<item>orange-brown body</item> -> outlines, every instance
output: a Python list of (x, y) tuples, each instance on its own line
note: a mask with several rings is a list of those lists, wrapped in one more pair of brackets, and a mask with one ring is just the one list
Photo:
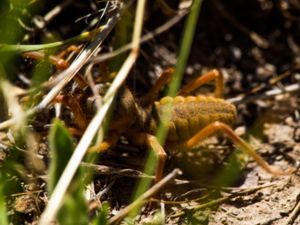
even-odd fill
[[(138, 143), (138, 141), (135, 134), (143, 132), (151, 134), (155, 134), (159, 122), (163, 120), (162, 117), (171, 105), (171, 113), (170, 120), (166, 123), (169, 129), (166, 141), (169, 142), (183, 142), (190, 138), (200, 130), (207, 126), (207, 125), (217, 121), (224, 123), (230, 126), (235, 122), (237, 113), (234, 105), (220, 98), (200, 95), (198, 96), (189, 96), (185, 97), (181, 96), (171, 97), (165, 97), (148, 106), (141, 106), (127, 87), (124, 87), (119, 94), (116, 111), (116, 115), (111, 123), (116, 123), (115, 127), (116, 131), (132, 140), (134, 142)], [(118, 118), (126, 119), (120, 130), (120, 125)]]
[[(178, 92), (179, 96), (175, 97), (165, 97), (156, 102), (156, 100), (162, 87), (170, 81), (174, 72), (174, 68), (169, 68), (158, 78), (153, 86), (145, 96), (140, 99), (136, 99), (125, 84), (119, 92), (116, 99), (115, 110), (106, 140), (100, 144), (90, 148), (91, 151), (95, 151), (102, 152), (114, 146), (117, 142), (120, 136), (126, 137), (134, 143), (141, 145), (149, 145), (158, 157), (158, 163), (156, 171), (156, 182), (162, 178), (164, 165), (166, 158), (166, 153), (154, 135), (156, 132), (159, 122), (165, 122), (169, 129), (166, 139), (167, 143), (171, 143), (178, 144), (184, 148), (191, 149), (204, 139), (218, 132), (225, 133), (234, 143), (248, 154), (263, 168), (268, 172), (274, 175), (290, 175), (295, 169), (284, 171), (273, 169), (264, 159), (260, 157), (250, 145), (234, 133), (230, 126), (236, 119), (236, 109), (234, 105), (222, 99), (224, 80), (221, 71), (214, 69), (188, 83)], [(63, 102), (70, 107), (74, 114), (74, 117), (79, 128), (83, 130), (87, 127), (88, 122), (87, 117), (81, 107), (80, 100), (74, 99), (71, 94), (56, 98), (56, 101)], [(201, 86), (215, 80), (215, 90), (214, 97), (198, 96), (187, 96)], [(88, 84), (81, 78), (76, 81), (83, 88)], [(164, 121), (163, 116), (167, 110), (170, 114), (170, 120)], [(39, 55), (27, 55), (33, 58), (41, 56)], [(83, 94), (81, 99), (86, 100)]]
[[(136, 100), (130, 90), (125, 85), (118, 95), (116, 113), (111, 125), (111, 132), (119, 135), (114, 135), (114, 137), (122, 135), (126, 137), (134, 143), (139, 145), (143, 144), (150, 145), (157, 155), (159, 159), (157, 168), (156, 177), (157, 181), (161, 179), (163, 172), (164, 163), (166, 158), (166, 154), (163, 148), (153, 135), (156, 131), (160, 121), (165, 122), (169, 129), (166, 139), (167, 144), (171, 146), (176, 146), (189, 149), (194, 147), (203, 139), (217, 132), (226, 133), (231, 140), (248, 154), (263, 168), (268, 172), (274, 175), (290, 175), (293, 169), (286, 171), (277, 170), (272, 168), (266, 163), (264, 159), (259, 156), (251, 146), (235, 134), (230, 127), (236, 119), (237, 114), (235, 106), (221, 98), (204, 96), (200, 95), (196, 96), (187, 96), (165, 97), (148, 105)], [(163, 116), (168, 110), (170, 114), (170, 121), (164, 121)], [(112, 142), (108, 142), (108, 146), (116, 143), (116, 139)], [(106, 145), (101, 145), (105, 147), (100, 149), (106, 149)]]
[(200, 130), (212, 123), (216, 121), (220, 121), (231, 126), (236, 119), (236, 110), (235, 106), (228, 102), (220, 98), (210, 97), (200, 95), (198, 96), (188, 96), (186, 97), (178, 96), (174, 98), (170, 97), (164, 97), (159, 101), (154, 104), (160, 118), (167, 109), (167, 107), (170, 103), (173, 104), (171, 111), (171, 115), (169, 123), (169, 131), (167, 137), (167, 141), (184, 141), (190, 138)]

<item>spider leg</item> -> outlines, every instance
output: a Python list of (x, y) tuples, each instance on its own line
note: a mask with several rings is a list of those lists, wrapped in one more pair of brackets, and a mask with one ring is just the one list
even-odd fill
[(155, 181), (157, 182), (161, 180), (162, 179), (164, 167), (166, 159), (167, 156), (165, 151), (158, 141), (156, 137), (152, 135), (148, 134), (146, 134), (147, 136), (147, 143), (151, 148), (154, 152), (158, 158), (157, 166), (156, 170)]
[(220, 98), (223, 96), (223, 90), (224, 82), (223, 75), (220, 70), (214, 69), (202, 75), (191, 81), (187, 84), (179, 91), (178, 95), (186, 96), (187, 95), (191, 92), (203, 85), (213, 80), (215, 80), (216, 84), (215, 85), (215, 97)]
[[(191, 92), (203, 85), (213, 80), (215, 80), (216, 84), (215, 93), (215, 97), (221, 98), (223, 94), (223, 89), (224, 83), (223, 74), (218, 70), (214, 69), (204, 74), (193, 80), (187, 84), (179, 91), (178, 95), (186, 96), (187, 95)], [(162, 87), (170, 82), (172, 78), (172, 74), (174, 73), (174, 68), (169, 68), (163, 72), (149, 91), (142, 101), (144, 106), (145, 105), (149, 105), (153, 103), (157, 98), (158, 94)]]
[(217, 132), (221, 132), (226, 134), (231, 140), (232, 141), (245, 152), (253, 158), (257, 163), (260, 166), (266, 171), (271, 174), (276, 176), (289, 175), (296, 169), (292, 168), (286, 171), (280, 171), (282, 170), (272, 168), (260, 155), (256, 153), (254, 149), (246, 142), (234, 133), (234, 131), (227, 125), (221, 122), (216, 121), (210, 124), (205, 127), (188, 140), (185, 144), (187, 148), (191, 148), (205, 138), (214, 134)]
[(82, 48), (75, 45), (71, 45), (66, 49), (64, 50), (56, 57), (61, 58), (65, 58), (67, 54), (72, 53), (80, 53), (81, 49)]
[(172, 75), (174, 72), (174, 68), (169, 68), (165, 70), (162, 73), (151, 88), (142, 100), (143, 104), (144, 105), (146, 106), (151, 104), (157, 99), (159, 92), (163, 86), (164, 86), (169, 83), (172, 77)]
[(72, 45), (69, 47), (57, 56), (51, 55), (48, 56), (44, 53), (39, 51), (35, 51), (27, 52), (23, 53), (23, 56), (31, 58), (37, 60), (41, 60), (46, 58), (47, 57), (52, 64), (55, 65), (58, 70), (63, 70), (69, 67), (69, 63), (67, 60), (63, 59), (68, 53), (73, 52), (78, 53), (80, 52), (80, 48), (74, 45)]
[(91, 146), (88, 150), (89, 152), (93, 152), (100, 153), (106, 151), (111, 148), (115, 146), (117, 143), (120, 137), (117, 133), (113, 132), (112, 131), (109, 135), (109, 137), (99, 144), (94, 145), (96, 146)]
[(164, 149), (159, 142), (156, 137), (148, 133), (137, 133), (129, 131), (128, 130), (129, 137), (128, 135), (129, 138), (134, 144), (139, 145), (145, 145), (149, 146), (156, 156), (157, 158), (156, 172), (155, 176), (155, 180), (156, 182), (160, 181), (163, 175), (163, 172), (166, 159), (167, 155)]
[(62, 103), (66, 105), (70, 108), (73, 113), (76, 123), (81, 130), (85, 130), (86, 126), (87, 128), (88, 122), (86, 116), (86, 114), (84, 113), (80, 104), (76, 98), (73, 97), (75, 96), (69, 95), (60, 95), (56, 97), (54, 101), (58, 103)]

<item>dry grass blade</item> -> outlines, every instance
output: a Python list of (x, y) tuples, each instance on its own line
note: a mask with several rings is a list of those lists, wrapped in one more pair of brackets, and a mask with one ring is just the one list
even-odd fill
[[(37, 111), (46, 107), (69, 82), (76, 74), (82, 67), (93, 55), (93, 54), (99, 50), (100, 46), (103, 41), (114, 27), (120, 18), (122, 9), (116, 11), (110, 18), (100, 33), (97, 34), (95, 38), (80, 54), (67, 69), (63, 71), (55, 77), (56, 84), (51, 90), (37, 106), (30, 110), (26, 112), (27, 117), (28, 116), (33, 114)], [(13, 125), (17, 121), (13, 118), (0, 123), (0, 130), (5, 129)]]
[(259, 93), (251, 95), (246, 96), (244, 95), (229, 99), (226, 100), (234, 104), (245, 103), (253, 101), (260, 99), (270, 98), (281, 94), (294, 92), (299, 91), (300, 87), (300, 85), (298, 84), (294, 84), (281, 88), (277, 88), (277, 87), (271, 90), (267, 91), (263, 93)]
[(95, 174), (100, 175), (114, 175), (120, 177), (128, 177), (143, 178), (147, 178), (153, 180), (156, 178), (153, 176), (148, 175), (140, 171), (132, 169), (123, 169), (115, 168), (103, 165), (99, 165), (86, 163), (81, 163), (81, 165), (87, 168), (92, 169)]
[(94, 41), (84, 49), (81, 53), (74, 61), (69, 67), (60, 74), (57, 76), (61, 79), (56, 86), (52, 88), (52, 89), (48, 94), (37, 107), (39, 110), (39, 108), (43, 108), (49, 104), (62, 89), (76, 74), (88, 60), (92, 57), (95, 52), (97, 52), (100, 47), (101, 44), (113, 28), (119, 19), (121, 15), (120, 16), (120, 11), (117, 11), (109, 20), (102, 31), (98, 34), (97, 35)]
[(132, 42), (134, 47), (118, 73), (115, 79), (106, 94), (104, 98), (104, 102), (102, 106), (91, 121), (80, 141), (77, 146), (70, 160), (57, 184), (49, 201), (47, 206), (40, 219), (39, 224), (48, 224), (55, 219), (55, 216), (62, 202), (65, 193), (71, 181), (93, 138), (100, 126), (113, 100), (114, 96), (118, 89), (125, 79), (129, 71), (137, 58), (141, 32), (142, 28), (143, 14), (144, 12), (145, 0), (140, 0), (137, 7), (136, 12), (136, 20), (134, 29), (133, 38)]
[(117, 223), (129, 213), (137, 207), (144, 203), (144, 201), (152, 196), (160, 190), (165, 185), (172, 179), (181, 174), (181, 171), (178, 169), (174, 169), (174, 170), (160, 181), (153, 186), (147, 191), (132, 203), (125, 208), (115, 216), (110, 219), (109, 222), (111, 224)]
[(295, 220), (299, 214), (300, 208), (300, 201), (298, 201), (296, 206), (295, 207), (292, 211), (287, 220), (286, 225), (290, 225), (294, 223)]
[[(141, 37), (140, 42), (140, 44), (144, 43), (167, 31), (179, 22), (185, 17), (188, 12), (187, 10), (182, 10), (178, 12), (178, 13), (165, 23), (157, 28), (151, 32), (148, 33)], [(94, 63), (99, 63), (114, 57), (128, 51), (133, 48), (132, 43), (130, 43), (112, 52), (103, 54), (95, 57), (91, 59)]]
[[(16, 122), (16, 124), (15, 124), (18, 130), (24, 126), (24, 122), (25, 114), (22, 109), (16, 98), (13, 86), (8, 82), (4, 80), (1, 80), (1, 88), (4, 95), (5, 101), (6, 101), (8, 106), (8, 110)], [(2, 110), (5, 110), (5, 108), (2, 108)]]
[(187, 213), (192, 211), (193, 212), (205, 209), (206, 208), (212, 207), (228, 201), (233, 198), (239, 196), (245, 196), (266, 188), (273, 186), (277, 186), (282, 185), (282, 183), (276, 182), (272, 183), (271, 183), (251, 188), (247, 188), (247, 189), (236, 192), (233, 193), (227, 196), (216, 199), (206, 203), (197, 205), (190, 208), (186, 210), (179, 211), (174, 215), (171, 217), (180, 217)]

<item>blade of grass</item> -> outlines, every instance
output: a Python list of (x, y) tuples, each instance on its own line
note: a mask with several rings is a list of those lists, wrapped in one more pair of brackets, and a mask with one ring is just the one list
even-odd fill
[[(87, 46), (85, 50), (80, 53), (80, 54), (68, 68), (56, 76), (55, 80), (57, 81), (57, 85), (53, 87), (49, 93), (45, 97), (37, 106), (31, 109), (26, 112), (26, 116), (29, 116), (33, 114), (47, 106), (55, 97), (62, 89), (76, 74), (81, 68), (92, 56), (99, 48), (104, 39), (106, 38), (115, 25), (119, 19), (121, 15), (122, 10), (126, 7), (132, 3), (129, 0), (128, 5), (123, 6), (120, 10), (116, 10), (115, 14), (110, 17), (105, 26), (102, 26), (101, 32), (96, 34), (94, 40)], [(0, 130), (5, 129), (13, 125), (17, 122), (15, 118), (10, 119), (0, 123)]]
[(116, 215), (109, 220), (109, 223), (112, 224), (119, 222), (122, 218), (124, 218), (127, 214), (136, 210), (136, 208), (140, 208), (145, 201), (152, 196), (164, 186), (171, 180), (175, 178), (177, 176), (181, 174), (181, 172), (179, 169), (175, 169), (160, 181), (140, 196), (133, 202), (129, 205), (123, 209)]
[[(190, 12), (185, 25), (183, 38), (182, 39), (178, 60), (176, 66), (176, 70), (173, 76), (172, 82), (171, 82), (169, 90), (167, 94), (169, 96), (175, 96), (179, 88), (186, 65), (187, 61), (190, 51), (197, 23), (198, 17), (201, 7), (202, 0), (194, 0), (190, 10)], [(169, 105), (169, 109), (166, 113), (161, 120), (157, 131), (156, 136), (161, 144), (162, 145), (164, 144), (165, 140), (168, 130), (167, 125), (170, 120), (171, 111), (172, 109), (172, 105)], [(153, 174), (156, 167), (153, 165), (156, 165), (156, 160), (155, 156), (151, 150), (146, 163), (144, 171), (147, 174)], [(147, 190), (150, 185), (151, 181), (148, 179), (142, 179), (139, 184), (137, 190), (135, 194), (134, 199), (136, 199), (143, 193)], [(129, 215), (133, 217), (138, 213), (139, 209), (137, 207), (136, 210)]]
[[(175, 16), (154, 30), (148, 33), (141, 37), (140, 44), (142, 44), (146, 42), (167, 31), (181, 20), (184, 18), (187, 13), (187, 10), (182, 10)], [(91, 59), (94, 63), (99, 63), (105, 61), (109, 59), (117, 56), (128, 51), (132, 49), (132, 43), (129, 43), (117, 49), (112, 52), (102, 54)]]
[(1, 175), (0, 173), (1, 178), (0, 176), (0, 183), (1, 181), (0, 186), (0, 224), (2, 225), (6, 225), (10, 224), (8, 223), (7, 210), (5, 198), (4, 191), (4, 185), (6, 181), (4, 178), (3, 180)]
[[(52, 192), (59, 179), (73, 152), (74, 148), (72, 138), (70, 134), (67, 129), (62, 122), (57, 119), (53, 121), (53, 126), (51, 129), (49, 137), (49, 145), (52, 155), (49, 170), (48, 187), (49, 193), (53, 193)], [(81, 168), (76, 174), (73, 179), (69, 189), (64, 198), (64, 203), (58, 212), (57, 219), (60, 224), (68, 225), (77, 224), (87, 224), (88, 220), (87, 213), (88, 215), (87, 204), (84, 195), (85, 182), (84, 181), (85, 174)], [(70, 216), (65, 215), (76, 215), (76, 217)]]
[[(72, 138), (65, 127), (62, 122), (57, 119), (52, 122), (53, 126), (50, 131), (49, 138), (49, 146), (51, 153), (51, 161), (49, 167), (49, 174), (48, 189), (49, 193), (52, 193), (63, 171), (73, 152), (73, 147), (74, 149)], [(63, 155), (62, 153), (63, 150)]]
[(142, 27), (143, 17), (144, 12), (145, 0), (140, 0), (137, 5), (133, 38), (132, 42), (134, 47), (118, 73), (116, 77), (103, 99), (103, 104), (94, 117), (87, 128), (76, 148), (70, 160), (58, 182), (49, 201), (47, 206), (40, 219), (39, 224), (44, 225), (49, 224), (53, 220), (54, 220), (57, 212), (62, 203), (63, 198), (70, 183), (92, 140), (97, 131), (101, 125), (110, 107), (114, 97), (118, 89), (124, 81), (129, 71), (137, 58), (139, 46)]
[(49, 43), (44, 44), (26, 45), (18, 44), (14, 45), (4, 44), (0, 44), (0, 51), (1, 53), (6, 52), (17, 54), (26, 52), (31, 51), (35, 51), (51, 49), (61, 47), (68, 44), (76, 43), (93, 39), (96, 35), (98, 33), (104, 32), (102, 31), (106, 29), (107, 29), (107, 25), (106, 25), (98, 27), (94, 30), (89, 32), (85, 32), (79, 35), (65, 40)]
[(105, 29), (103, 28), (102, 32), (98, 33), (96, 36), (95, 40), (88, 45), (86, 49), (81, 52), (81, 53), (68, 68), (59, 74), (58, 77), (61, 78), (59, 83), (54, 87), (51, 90), (47, 95), (41, 102), (37, 107), (39, 110), (39, 108), (43, 108), (49, 104), (53, 99), (62, 89), (76, 74), (82, 67), (92, 56), (100, 47), (100, 46), (103, 41), (108, 35), (114, 27), (120, 18), (122, 9), (119, 10), (110, 18), (105, 26)]
[(108, 217), (109, 207), (108, 203), (105, 202), (102, 206), (101, 209), (100, 214), (93, 220), (92, 225), (100, 225), (98, 224), (104, 225), (108, 225)]
[[(176, 69), (171, 82), (169, 88), (167, 95), (172, 97), (176, 96), (178, 90), (181, 84), (182, 79), (184, 71), (186, 67), (187, 62), (192, 44), (200, 10), (201, 8), (202, 0), (194, 0), (190, 10), (190, 12), (186, 22), (184, 30), (184, 35), (180, 47), (180, 51), (176, 66)], [(156, 135), (161, 144), (163, 144), (167, 134), (167, 130), (166, 123), (160, 123), (158, 130)], [(170, 114), (172, 106), (170, 106), (167, 115), (163, 116), (162, 121), (170, 121)]]
[[(17, 130), (21, 131), (25, 126), (26, 122), (26, 115), (18, 101), (18, 99), (17, 99), (12, 85), (6, 80), (4, 80), (0, 79), (0, 87), (2, 91), (3, 95), (9, 111), (12, 117), (15, 121), (14, 127), (15, 131)], [(5, 109), (4, 107), (3, 110)]]

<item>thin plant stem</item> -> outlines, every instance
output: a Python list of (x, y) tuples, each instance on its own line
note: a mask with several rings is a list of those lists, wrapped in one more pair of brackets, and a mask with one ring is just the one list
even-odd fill
[(159, 182), (152, 187), (152, 188), (148, 190), (142, 195), (137, 199), (125, 208), (121, 210), (122, 211), (115, 216), (110, 219), (109, 222), (111, 224), (115, 223), (119, 221), (123, 218), (130, 212), (135, 211), (135, 208), (140, 207), (146, 200), (152, 196), (157, 192), (171, 180), (175, 178), (176, 176), (181, 174), (181, 171), (178, 169), (174, 169), (174, 170)]
[[(187, 62), (190, 52), (196, 27), (197, 24), (202, 2), (202, 0), (194, 0), (190, 10), (190, 12), (185, 25), (184, 34), (180, 47), (180, 51), (176, 66), (176, 69), (171, 82), (169, 88), (167, 95), (172, 97), (176, 96), (178, 90), (181, 84), (182, 79), (184, 71), (186, 67)], [(168, 131), (167, 126), (168, 122), (160, 123), (156, 136), (162, 145), (166, 139), (167, 131)], [(170, 116), (172, 105), (170, 105), (169, 109), (163, 117), (162, 121), (170, 121)]]
[[(170, 96), (175, 96), (180, 85), (182, 79), (182, 75), (185, 69), (187, 60), (189, 55), (193, 39), (196, 26), (198, 20), (198, 16), (200, 11), (202, 0), (194, 0), (190, 10), (190, 12), (185, 25), (184, 33), (183, 38), (181, 44), (180, 51), (178, 59), (176, 66), (176, 71), (171, 82), (169, 91), (167, 95)], [(168, 131), (167, 126), (171, 113), (172, 107), (170, 104), (169, 110), (165, 114), (161, 120), (160, 125), (156, 134), (156, 136), (161, 144), (163, 146)], [(143, 173), (149, 174), (153, 174), (156, 167), (157, 160), (152, 150), (147, 159), (146, 165)], [(134, 199), (138, 198), (139, 196), (147, 190), (150, 185), (151, 181), (148, 179), (142, 179), (139, 184), (136, 192), (135, 193)], [(136, 215), (139, 209), (137, 207), (134, 212), (132, 212), (130, 216), (133, 217)]]
[(101, 125), (112, 103), (114, 96), (121, 85), (124, 81), (132, 66), (137, 58), (141, 32), (142, 26), (144, 8), (145, 4), (145, 0), (140, 0), (137, 7), (136, 14), (136, 21), (134, 29), (133, 40), (133, 45), (134, 47), (118, 73), (116, 77), (103, 99), (103, 104), (94, 117), (90, 123), (78, 144), (71, 158), (59, 180), (54, 190), (46, 208), (41, 217), (39, 224), (42, 225), (50, 224), (54, 220), (57, 213), (61, 205), (66, 192), (68, 187), (82, 160), (85, 154), (97, 131)]

